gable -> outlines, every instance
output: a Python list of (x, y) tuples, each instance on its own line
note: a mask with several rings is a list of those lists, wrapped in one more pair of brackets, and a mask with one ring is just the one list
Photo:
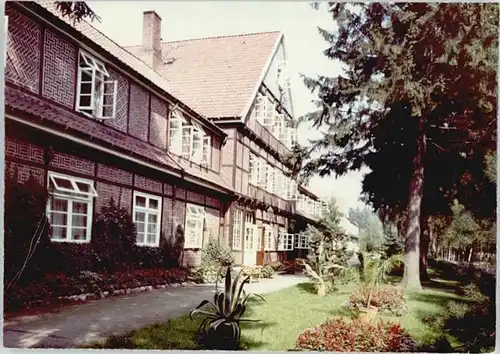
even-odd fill
[[(205, 117), (214, 119), (223, 118), (241, 118), (253, 97), (263, 73), (281, 36), (281, 32), (266, 32), (240, 35), (194, 39), (162, 43), (162, 64), (155, 70), (166, 79), (171, 94), (180, 99)], [(140, 56), (142, 50), (140, 45), (126, 48), (135, 55)]]

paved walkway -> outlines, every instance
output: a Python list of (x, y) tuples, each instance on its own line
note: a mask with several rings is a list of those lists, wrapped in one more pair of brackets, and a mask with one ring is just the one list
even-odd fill
[[(62, 308), (57, 312), (11, 318), (4, 321), (3, 345), (7, 347), (42, 348), (74, 348), (93, 340), (103, 339), (113, 334), (121, 334), (141, 327), (175, 318), (188, 312), (205, 299), (213, 299), (214, 285), (189, 285), (189, 286), (121, 296), (102, 299)], [(302, 275), (284, 275), (271, 279), (264, 279), (257, 283), (248, 284), (245, 288), (245, 292), (263, 294), (273, 292), (306, 281), (307, 278)]]

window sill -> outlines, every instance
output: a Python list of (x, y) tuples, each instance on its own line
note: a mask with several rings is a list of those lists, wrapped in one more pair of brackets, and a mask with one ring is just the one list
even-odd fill
[(141, 243), (137, 243), (134, 245), (141, 247), (158, 248), (159, 246), (159, 244), (153, 244)]
[(67, 243), (82, 244), (90, 243), (90, 239), (86, 240), (76, 240), (58, 239), (51, 239), (50, 238), (51, 242), (63, 243)]

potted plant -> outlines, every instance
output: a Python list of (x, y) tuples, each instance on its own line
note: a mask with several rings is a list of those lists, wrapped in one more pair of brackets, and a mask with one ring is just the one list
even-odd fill
[(363, 306), (358, 306), (359, 314), (359, 320), (363, 322), (371, 322), (377, 314), (379, 309), (371, 303), (374, 291), (379, 287), (380, 283), (386, 280), (388, 273), (397, 266), (404, 262), (403, 255), (399, 254), (394, 255), (386, 259), (382, 259), (379, 255), (373, 253), (363, 252), (361, 254), (361, 265), (358, 271), (355, 273), (362, 288), (360, 292), (363, 294)]

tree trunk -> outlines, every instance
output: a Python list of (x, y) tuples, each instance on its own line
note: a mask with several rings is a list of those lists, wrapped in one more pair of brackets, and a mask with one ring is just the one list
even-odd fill
[(430, 279), (427, 270), (428, 253), (429, 249), (430, 241), (430, 226), (429, 221), (430, 223), (429, 217), (423, 214), (421, 219), (420, 250), (420, 263), (419, 268), (420, 274), (420, 281), (429, 281)]
[(472, 259), (473, 249), (473, 245), (471, 245), (470, 248), (467, 263), (468, 261), (468, 265), (470, 266)]
[(425, 152), (426, 139), (424, 131), (424, 119), (420, 117), (419, 126), (420, 133), (417, 139), (417, 150), (413, 162), (413, 172), (409, 187), (408, 214), (408, 220), (407, 229), (405, 237), (405, 262), (403, 282), (404, 289), (414, 289), (421, 290), (419, 263), (420, 263), (420, 239), (421, 229), (420, 220), (423, 196), (424, 178), (424, 166), (423, 159)]

